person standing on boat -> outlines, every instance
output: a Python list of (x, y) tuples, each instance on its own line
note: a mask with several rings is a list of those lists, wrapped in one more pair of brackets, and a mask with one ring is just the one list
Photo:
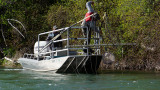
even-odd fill
[[(50, 44), (50, 48), (51, 50), (55, 50), (57, 48), (62, 48), (62, 42), (55, 42), (57, 43), (52, 43)], [(57, 35), (60, 33), (58, 31), (56, 32), (49, 33), (47, 38), (46, 41), (48, 41), (48, 42)], [(53, 27), (53, 31), (57, 29), (56, 25), (54, 26)], [(60, 36), (55, 40), (59, 40), (63, 38)]]
[[(84, 20), (81, 25), (83, 26), (81, 27), (86, 27), (87, 25), (88, 29), (84, 28), (82, 29), (83, 35), (86, 39), (87, 37), (88, 36), (88, 45), (90, 44), (91, 32), (91, 31), (98, 32), (99, 34), (100, 30), (99, 32), (96, 26), (96, 21), (100, 19), (99, 15), (97, 14), (94, 16), (92, 16)], [(93, 14), (94, 12), (95, 14), (95, 12), (91, 5), (94, 5), (94, 2), (93, 1), (89, 1), (86, 3), (86, 7), (88, 11), (85, 15), (85, 17), (87, 17)], [(87, 45), (87, 40), (85, 40), (84, 43), (84, 45)], [(90, 49), (89, 52), (93, 53), (94, 51)], [(88, 51), (84, 50), (82, 51), (86, 52)], [(88, 30), (88, 34), (87, 36), (87, 29)]]

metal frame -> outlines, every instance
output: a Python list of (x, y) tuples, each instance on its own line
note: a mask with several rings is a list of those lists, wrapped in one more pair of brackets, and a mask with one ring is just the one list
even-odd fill
[[(101, 41), (100, 34), (95, 32), (94, 33), (94, 38), (91, 38), (92, 41), (92, 39), (94, 40), (94, 44), (90, 44), (89, 46), (88, 40), (89, 36), (88, 38), (88, 27), (72, 27), (69, 29), (67, 29), (67, 38), (64, 38), (60, 40), (57, 40), (53, 41), (53, 43), (60, 42), (68, 41), (67, 42), (65, 49), (62, 49), (48, 52), (42, 53), (39, 52), (40, 51), (39, 47), (40, 49), (39, 41), (40, 43), (40, 36), (48, 34), (54, 32), (65, 30), (68, 27), (64, 28), (63, 28), (52, 31), (42, 33), (41, 32), (38, 36), (38, 57), (35, 56), (37, 55), (33, 54), (27, 54), (25, 53), (23, 57), (26, 58), (30, 58), (30, 60), (33, 56), (34, 60), (36, 57), (38, 61), (39, 59), (40, 61), (40, 56), (43, 56), (43, 60), (47, 60), (45, 59), (49, 58), (49, 56), (45, 55), (47, 54), (51, 54), (50, 55), (50, 58), (54, 58), (54, 56), (55, 58), (54, 53), (62, 52), (60, 51), (66, 51), (67, 53), (66, 57), (67, 56), (76, 56), (74, 55), (70, 55), (70, 52), (69, 51), (74, 49), (75, 50), (80, 50), (78, 49), (84, 50), (82, 49), (87, 49), (87, 53), (85, 55), (89, 56), (89, 50), (88, 48), (94, 49), (97, 52), (94, 54), (99, 55), (101, 54), (100, 47), (103, 46), (110, 46), (125, 45), (136, 45), (136, 43), (124, 43), (108, 44), (101, 44), (100, 41), (101, 43), (100, 39)], [(81, 29), (83, 28), (87, 28), (87, 38), (70, 38), (70, 33), (72, 30), (73, 29)], [(87, 40), (87, 45), (70, 45), (69, 39), (70, 40), (75, 40), (73, 39), (78, 40)], [(100, 29), (97, 26), (98, 30)], [(76, 52), (79, 53), (81, 52)], [(86, 48), (83, 48), (84, 47)]]
[[(67, 51), (67, 55), (65, 56), (71, 56), (69, 51), (74, 49), (75, 50), (83, 49), (81, 50), (86, 49), (87, 49), (87, 51), (86, 55), (89, 55), (89, 51), (88, 47), (89, 49), (88, 37), (89, 39), (88, 35), (89, 31), (88, 33), (88, 27), (84, 27), (78, 26), (79, 27), (75, 26), (77, 27), (72, 27), (69, 29), (67, 29), (67, 38), (64, 38), (60, 40), (56, 40), (52, 42), (54, 43), (58, 42), (62, 42), (67, 41), (67, 45), (66, 45), (65, 49), (63, 49), (52, 51), (47, 52), (43, 53), (40, 53), (39, 50), (40, 51), (39, 47), (40, 49), (40, 42), (39, 44), (40, 40), (40, 36), (45, 35), (51, 33), (58, 32), (56, 31), (61, 31), (67, 28), (63, 28), (52, 31), (45, 32), (38, 34), (38, 50), (38, 55), (37, 60), (40, 60), (40, 56), (44, 55), (43, 57), (47, 57), (48, 59), (48, 56), (45, 56), (45, 54), (50, 54), (50, 57), (51, 55), (54, 59), (54, 53), (56, 53), (62, 51)], [(83, 28), (87, 28), (87, 38), (70, 38), (70, 32), (74, 29), (82, 29)], [(80, 47), (82, 48), (75, 48), (71, 47), (74, 45), (70, 45), (69, 39), (70, 40), (75, 40), (73, 39), (78, 40), (87, 40), (87, 45), (80, 45), (82, 46), (86, 46), (86, 48)], [(99, 32), (98, 34), (97, 32), (96, 37), (90, 39), (98, 40), (98, 45), (100, 45), (100, 41)], [(96, 50), (94, 51), (99, 50), (99, 52), (96, 54), (99, 55), (100, 54), (100, 46), (95, 48), (94, 49)], [(28, 57), (28, 55), (31, 57), (36, 56), (34, 54), (24, 54), (27, 55), (27, 59)], [(92, 45), (94, 46), (94, 44)]]

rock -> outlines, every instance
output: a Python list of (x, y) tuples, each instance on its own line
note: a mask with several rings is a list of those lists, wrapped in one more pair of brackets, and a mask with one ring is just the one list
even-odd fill
[(142, 43), (141, 42), (141, 47), (147, 50), (154, 51), (155, 51), (156, 47), (151, 47), (147, 46)]
[(113, 65), (115, 61), (115, 56), (111, 53), (107, 53), (109, 52), (105, 53), (104, 54), (102, 59), (101, 68), (106, 69), (114, 69), (114, 65)]
[(103, 56), (103, 62), (106, 64), (112, 64), (115, 60), (115, 56), (113, 54), (109, 53), (105, 53)]
[(156, 65), (155, 68), (156, 71), (160, 71), (160, 65)]

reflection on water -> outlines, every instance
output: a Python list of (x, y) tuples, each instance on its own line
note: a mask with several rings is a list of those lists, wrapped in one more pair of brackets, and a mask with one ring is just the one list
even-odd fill
[(0, 69), (2, 71), (21, 71), (25, 69), (23, 69)]
[(2, 69), (1, 67), (0, 72), (0, 90), (6, 89), (24, 90), (31, 90), (35, 89), (42, 90), (85, 90), (113, 90), (117, 89), (124, 90), (156, 90), (160, 88), (160, 76), (159, 74), (147, 73), (122, 73), (111, 73), (94, 75), (86, 74), (58, 74), (52, 71), (48, 72), (36, 72), (28, 70), (18, 69)]
[(64, 76), (66, 75), (60, 74), (55, 73), (55, 71), (43, 72), (37, 72), (29, 70), (24, 70), (20, 72), (22, 74), (26, 74), (32, 76), (32, 79), (37, 79), (50, 80), (54, 80), (56, 81), (67, 78)]

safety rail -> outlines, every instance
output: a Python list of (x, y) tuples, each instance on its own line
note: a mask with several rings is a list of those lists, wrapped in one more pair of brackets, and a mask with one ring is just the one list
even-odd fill
[(29, 54), (25, 53), (23, 56), (23, 58), (31, 59), (36, 60), (48, 60), (52, 58), (49, 56), (42, 56), (38, 59), (35, 54)]
[(32, 59), (35, 57), (34, 54), (30, 54), (24, 53), (23, 58), (27, 58)]
[[(89, 38), (88, 35), (87, 36), (87, 38), (72, 38), (70, 37), (70, 33), (72, 30), (73, 29), (79, 29), (86, 28), (87, 30), (87, 34), (90, 32), (88, 32), (88, 28), (87, 27), (83, 27), (79, 26), (78, 27), (74, 27), (68, 28), (68, 27), (55, 30), (41, 33), (38, 35), (38, 57), (37, 59), (39, 60), (40, 57), (43, 56), (45, 57), (45, 55), (49, 54), (50, 57), (53, 58), (56, 56), (58, 56), (58, 54), (63, 54), (61, 53), (65, 54), (60, 56), (69, 56), (74, 55), (78, 53), (77, 50), (83, 50), (86, 49), (87, 51), (85, 55), (89, 55), (89, 51), (90, 47), (88, 47), (88, 37)], [(50, 33), (59, 32), (64, 31), (62, 30), (66, 30), (67, 36), (67, 38), (65, 38), (58, 40), (53, 40), (52, 43), (62, 42), (66, 41), (67, 42), (64, 48), (65, 49), (53, 50), (52, 50), (48, 52), (44, 52), (46, 53), (39, 52), (40, 51), (39, 47), (40, 47), (39, 43), (40, 45), (39, 41), (40, 43), (40, 36), (45, 35)], [(87, 47), (76, 48), (70, 47), (70, 40), (87, 40), (87, 45), (86, 45)], [(99, 33), (95, 33), (94, 37), (89, 39), (91, 39), (93, 39), (95, 44), (98, 45), (100, 45), (100, 40), (101, 38), (99, 37)], [(93, 48), (97, 54), (97, 55), (100, 54), (100, 48), (99, 46), (95, 46), (97, 47)], [(77, 52), (71, 51), (72, 50), (76, 50), (76, 51)], [(71, 54), (71, 53), (75, 53), (75, 54)]]
[[(69, 47), (74, 45), (70, 45), (66, 46), (67, 48), (72, 49), (78, 49), (76, 50), (80, 49), (84, 50), (85, 48), (87, 51), (86, 55), (89, 55), (89, 49), (94, 49), (96, 53), (94, 54), (98, 55), (101, 54), (100, 51), (100, 46), (96, 46), (97, 47), (96, 48), (92, 48), (95, 47), (95, 46), (89, 47), (87, 46), (89, 45), (88, 40), (89, 38), (87, 34), (87, 38), (70, 38), (68, 39), (75, 40), (87, 40), (87, 45), (86, 45), (82, 47)], [(90, 40), (94, 40), (94, 44), (89, 44), (91, 45), (100, 45), (100, 40), (102, 40), (102, 37), (101, 39), (99, 34), (100, 33), (98, 33), (94, 31), (93, 30), (94, 34), (94, 37), (90, 37)], [(89, 34), (88, 30), (89, 32), (88, 27), (82, 26), (84, 27), (76, 26), (76, 27), (72, 27), (72, 29), (76, 29), (81, 28), (81, 29), (84, 28), (88, 29), (86, 30), (88, 35)], [(100, 32), (99, 27), (97, 27), (97, 28)], [(82, 46), (81, 44), (80, 46)], [(78, 51), (78, 53), (79, 53), (79, 52)]]

